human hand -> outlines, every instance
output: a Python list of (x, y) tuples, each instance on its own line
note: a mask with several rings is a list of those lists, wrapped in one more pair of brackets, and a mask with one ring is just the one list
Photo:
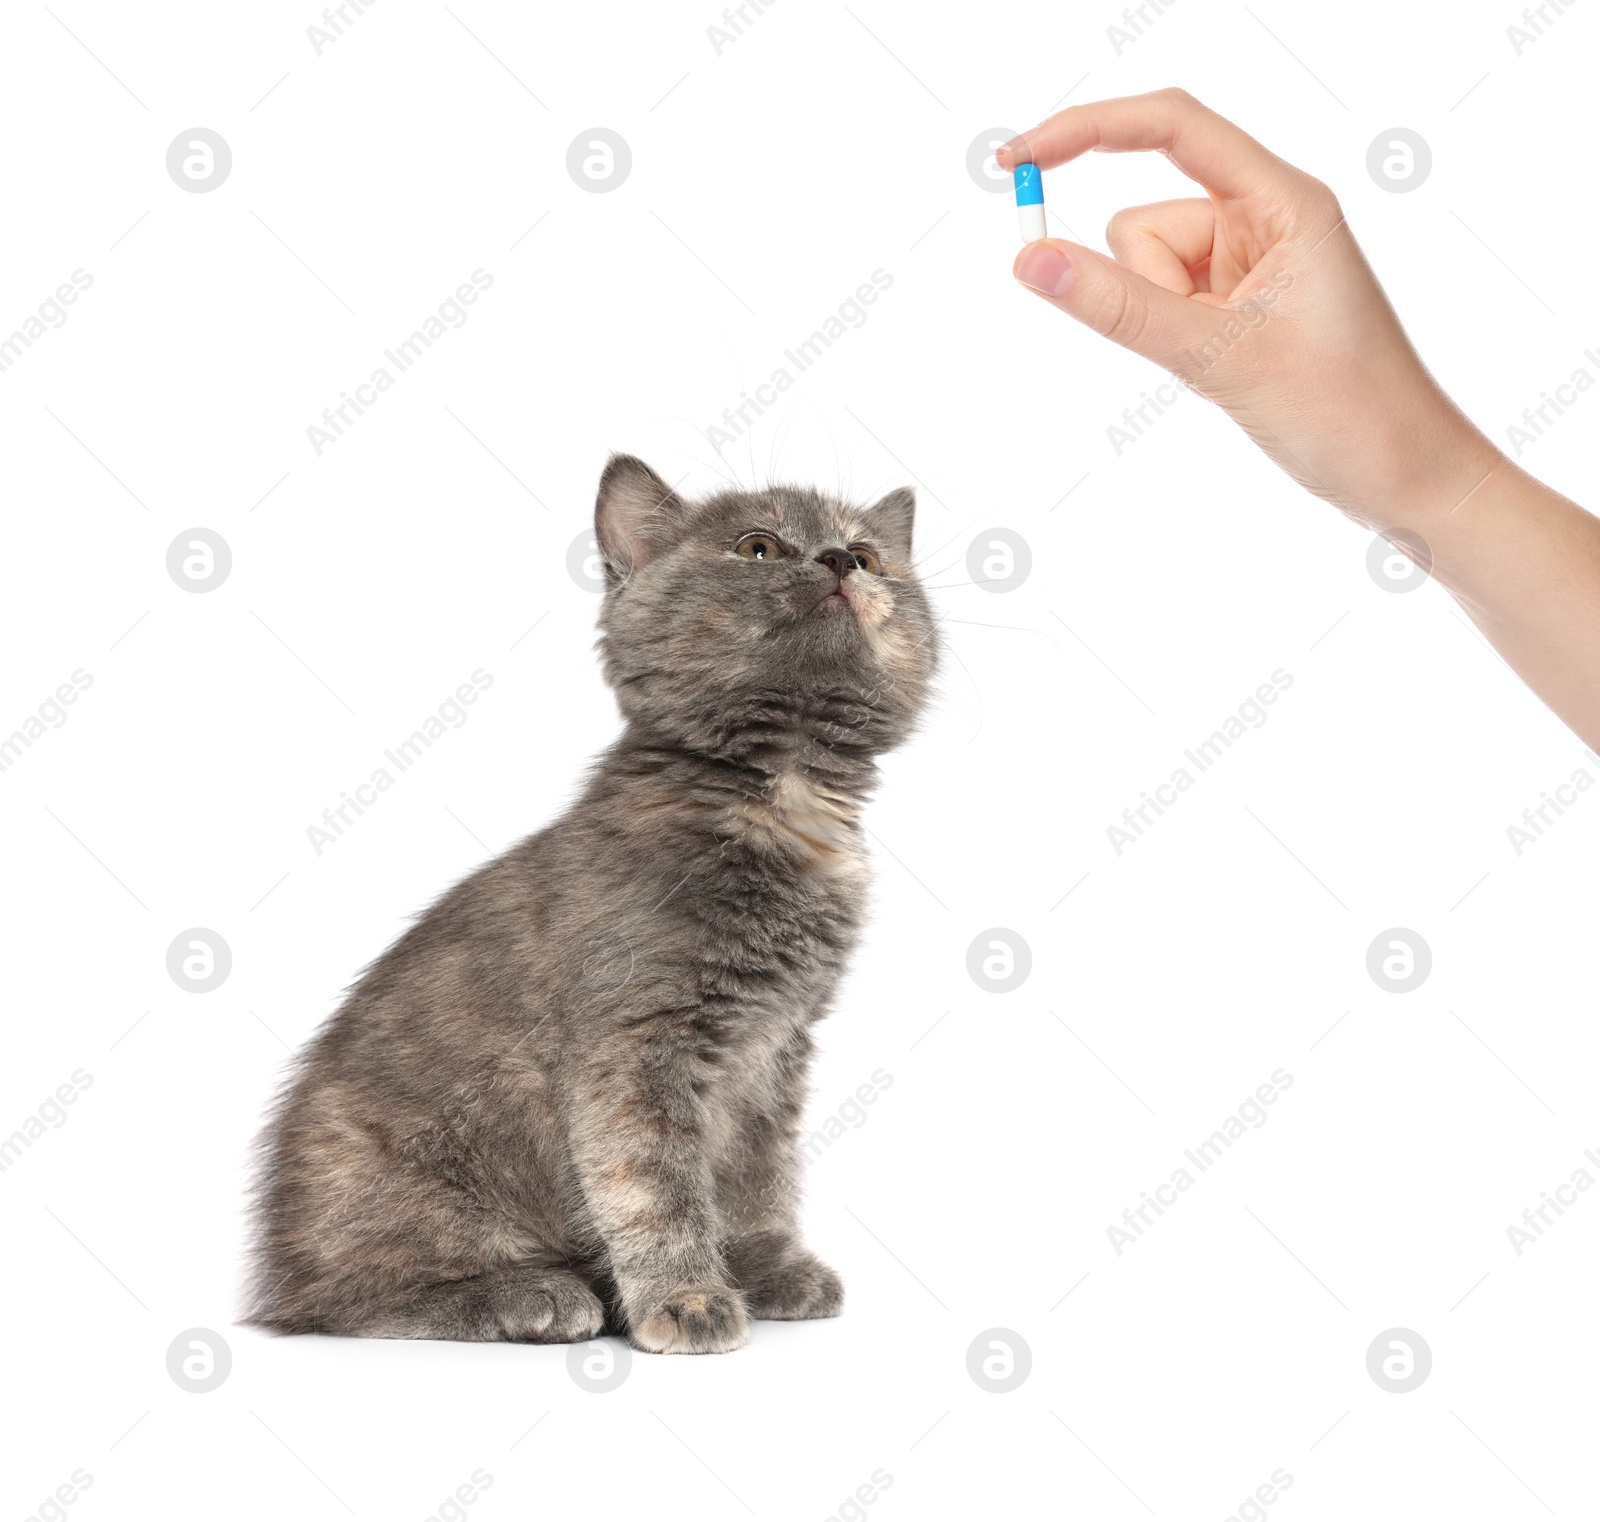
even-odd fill
[(1327, 186), (1286, 162), (1180, 89), (1069, 107), (999, 149), (1002, 168), (1033, 161), (1046, 171), (1090, 151), (1160, 151), (1207, 192), (1204, 198), (1175, 200), (1119, 211), (1106, 232), (1114, 259), (1060, 239), (1029, 243), (1015, 258), (1014, 277), (1095, 331), (1161, 365), (1223, 408), (1269, 456), (1305, 487), (1374, 529), (1412, 528), (1426, 536), (1440, 515), (1450, 513), (1504, 458), (1443, 392), (1418, 357)]

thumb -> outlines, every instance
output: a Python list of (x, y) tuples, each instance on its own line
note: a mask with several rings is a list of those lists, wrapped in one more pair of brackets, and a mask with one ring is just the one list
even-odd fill
[(1185, 347), (1193, 341), (1197, 314), (1188, 300), (1100, 254), (1064, 240), (1044, 239), (1027, 244), (1014, 261), (1013, 276), (1055, 306), (1101, 335), (1169, 369), (1176, 369)]

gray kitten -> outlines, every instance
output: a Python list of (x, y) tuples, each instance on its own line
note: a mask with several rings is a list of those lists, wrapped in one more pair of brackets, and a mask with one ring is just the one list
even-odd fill
[(913, 493), (899, 489), (864, 511), (807, 490), (725, 491), (697, 504), (681, 499), (639, 459), (614, 456), (601, 479), (594, 521), (608, 582), (600, 619), (604, 670), (627, 724), (567, 814), (450, 890), (368, 970), (303, 1054), (262, 1138), (252, 1323), (282, 1332), (557, 1343), (623, 1330), (637, 1348), (662, 1353), (731, 1351), (747, 1340), (749, 1320), (833, 1317), (843, 1306), (840, 1278), (802, 1245), (798, 1230), (798, 1137), (814, 1024), (827, 1010), (855, 947), (867, 877), (859, 812), (875, 781), (874, 758), (906, 738), (923, 706), (935, 662), (934, 617), (912, 567)]

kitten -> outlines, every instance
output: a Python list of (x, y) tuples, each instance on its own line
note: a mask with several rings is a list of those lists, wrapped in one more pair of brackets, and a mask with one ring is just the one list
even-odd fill
[(862, 511), (808, 490), (725, 491), (697, 504), (681, 499), (641, 460), (616, 455), (601, 478), (594, 522), (608, 583), (600, 617), (602, 662), (627, 724), (565, 816), (452, 888), (373, 965), (304, 1052), (262, 1138), (253, 1323), (282, 1332), (559, 1343), (622, 1330), (637, 1348), (660, 1353), (728, 1352), (746, 1341), (749, 1318), (800, 1319), (839, 1315), (843, 1286), (798, 1237), (798, 1138), (814, 1024), (827, 1010), (855, 947), (867, 877), (859, 812), (875, 781), (875, 757), (907, 737), (923, 705), (935, 663), (934, 617), (910, 563), (914, 496), (902, 488)]

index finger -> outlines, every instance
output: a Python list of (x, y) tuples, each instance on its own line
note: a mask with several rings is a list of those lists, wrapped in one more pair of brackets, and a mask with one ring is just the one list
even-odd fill
[(1180, 88), (1068, 107), (998, 149), (997, 161), (1008, 170), (1028, 161), (1048, 170), (1090, 151), (1156, 151), (1165, 154), (1186, 175), (1222, 199), (1240, 199), (1264, 190), (1287, 190), (1301, 173), (1225, 118), (1210, 110)]

